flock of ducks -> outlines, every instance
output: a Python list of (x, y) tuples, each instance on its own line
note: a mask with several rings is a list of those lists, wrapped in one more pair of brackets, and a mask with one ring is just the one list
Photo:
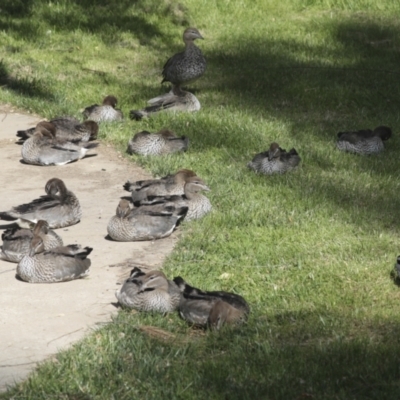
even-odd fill
[[(0, 219), (16, 222), (20, 227), (6, 230), (2, 236), (1, 259), (17, 263), (17, 274), (22, 280), (33, 283), (46, 283), (66, 281), (88, 276), (91, 263), (88, 257), (93, 249), (76, 245), (64, 246), (62, 239), (52, 230), (73, 225), (80, 221), (82, 212), (78, 199), (59, 178), (52, 178), (45, 184), (45, 195), (28, 203), (17, 206), (8, 211), (0, 212)], [(117, 241), (155, 240), (170, 235), (182, 220), (190, 221), (201, 218), (213, 209), (208, 198), (202, 193), (211, 190), (193, 170), (183, 169), (159, 179), (126, 182), (122, 187), (131, 194), (129, 201), (125, 198), (119, 201), (115, 214), (108, 223), (107, 230), (109, 237)], [(249, 305), (240, 295), (221, 291), (205, 291), (192, 287), (179, 276), (170, 281), (161, 271), (144, 272), (136, 267), (115, 296), (122, 306), (142, 311), (171, 312), (178, 310), (183, 319), (194, 325), (219, 329), (224, 323), (239, 323), (245, 321), (249, 313)], [(100, 123), (107, 121), (123, 121), (123, 113), (117, 107), (117, 99), (113, 96), (106, 96), (101, 105), (92, 105), (83, 111), (85, 121), (81, 122), (69, 116), (40, 122), (35, 128), (17, 131), (23, 162), (35, 165), (63, 165), (83, 158), (100, 144), (96, 141)], [(194, 41), (203, 38), (196, 28), (188, 28), (183, 32), (184, 51), (176, 54), (167, 61), (162, 72), (164, 82), (170, 82), (172, 87), (169, 93), (150, 100), (148, 106), (141, 110), (131, 110), (130, 118), (139, 119), (162, 111), (199, 111), (200, 103), (196, 97), (181, 87), (203, 76), (206, 69), (206, 60)], [(144, 131), (137, 133), (128, 143), (127, 153), (158, 156), (187, 150), (190, 140), (184, 136), (179, 137), (169, 130), (164, 129), (156, 133)], [(267, 151), (257, 154), (246, 166), (255, 172), (268, 175), (285, 173), (294, 170), (302, 160), (294, 148), (287, 151), (274, 141)], [(336, 146), (339, 150), (361, 154), (376, 154), (384, 150), (383, 142), (391, 137), (391, 129), (380, 125), (372, 131), (339, 132)]]

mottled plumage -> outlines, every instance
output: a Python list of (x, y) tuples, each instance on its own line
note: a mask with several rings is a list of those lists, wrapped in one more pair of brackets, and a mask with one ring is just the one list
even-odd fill
[(150, 105), (140, 110), (130, 110), (130, 118), (137, 120), (147, 117), (159, 112), (192, 112), (199, 111), (201, 107), (200, 103), (196, 96), (190, 92), (181, 90), (178, 86), (174, 86), (170, 92), (147, 101)]
[(172, 56), (164, 65), (162, 73), (163, 78), (162, 82), (171, 82), (174, 86), (178, 86), (192, 82), (204, 74), (206, 67), (206, 61), (200, 49), (193, 43), (197, 39), (204, 39), (196, 28), (187, 28), (183, 34), (183, 40), (185, 44), (185, 50)]
[(186, 215), (188, 207), (176, 207), (173, 205), (159, 205), (130, 208), (129, 200), (121, 200), (116, 211), (116, 215), (111, 218), (107, 227), (108, 234), (113, 239), (117, 241), (134, 241), (153, 240), (163, 238), (169, 236), (173, 231), (180, 220)]
[(19, 137), (19, 143), (21, 143), (33, 136), (34, 133), (42, 128), (50, 132), (54, 137), (65, 140), (76, 142), (85, 142), (96, 139), (97, 137), (99, 127), (97, 123), (93, 121), (86, 121), (82, 123), (72, 117), (59, 117), (48, 121), (42, 121), (37, 124), (35, 128), (31, 128), (27, 130), (17, 132), (17, 137)]
[(390, 127), (380, 126), (371, 131), (370, 129), (350, 132), (339, 132), (338, 135), (337, 148), (342, 151), (350, 152), (365, 155), (377, 154), (384, 150), (384, 146), (383, 142), (389, 139), (392, 133)]
[(277, 174), (281, 174), (292, 170), (298, 166), (301, 160), (297, 152), (293, 147), (288, 153), (285, 149), (280, 148), (278, 144), (274, 142), (270, 146), (269, 150), (255, 155), (251, 162), (247, 164), (248, 167), (256, 172), (268, 175)]
[(177, 137), (171, 130), (164, 129), (156, 133), (152, 133), (145, 131), (140, 132), (135, 134), (133, 138), (129, 140), (127, 152), (130, 154), (151, 155), (164, 155), (187, 150), (189, 142), (189, 139), (185, 136)]
[(184, 184), (192, 177), (196, 176), (195, 172), (186, 169), (182, 169), (173, 174), (171, 174), (159, 179), (146, 180), (134, 182), (128, 181), (124, 184), (124, 189), (131, 192), (133, 202), (140, 201), (150, 196), (157, 196), (180, 195), (184, 195)]
[(103, 100), (102, 105), (95, 104), (85, 108), (83, 112), (84, 118), (90, 120), (95, 121), (99, 123), (102, 122), (119, 121), (123, 119), (123, 115), (122, 111), (116, 108), (118, 102), (116, 96), (108, 95)]
[(201, 218), (211, 211), (212, 206), (208, 198), (200, 193), (202, 191), (210, 191), (209, 187), (205, 185), (204, 181), (198, 177), (194, 176), (188, 178), (184, 186), (184, 195), (160, 196), (148, 196), (143, 200), (135, 202), (136, 206), (152, 205), (159, 204), (173, 204), (177, 207), (188, 207), (188, 210), (185, 219), (187, 221)]
[(23, 144), (21, 150), (21, 155), (24, 161), (29, 164), (45, 166), (52, 165), (63, 165), (83, 158), (88, 151), (98, 146), (98, 143), (75, 142), (67, 141), (69, 140), (54, 137), (53, 134), (43, 127), (39, 127), (35, 132), (32, 137), (28, 138)]
[(83, 248), (79, 245), (60, 246), (43, 252), (43, 240), (38, 236), (34, 236), (31, 242), (30, 253), (22, 258), (17, 267), (17, 275), (23, 280), (30, 283), (51, 283), (67, 281), (84, 277), (88, 275), (91, 262), (87, 257), (93, 249), (89, 247)]
[(5, 212), (0, 212), (0, 219), (10, 221), (14, 221), (22, 227), (29, 227), (29, 222), (37, 223), (40, 220), (44, 220), (48, 223), (49, 227), (55, 229), (65, 227), (76, 224), (80, 221), (82, 215), (82, 211), (77, 197), (70, 191), (66, 187), (63, 181), (57, 178), (52, 178), (46, 184), (45, 189), (46, 195), (34, 200), (31, 202), (14, 207), (10, 210)]
[(48, 250), (63, 245), (62, 239), (52, 230), (50, 230), (47, 221), (39, 220), (35, 226), (33, 223), (33, 229), (16, 228), (8, 229), (2, 234), (2, 246), (0, 246), (0, 259), (12, 262), (19, 262), (23, 256), (29, 254), (31, 241), (34, 235), (40, 236), (43, 242), (43, 250)]
[(180, 291), (174, 282), (168, 280), (164, 274), (160, 271), (151, 271), (147, 273), (142, 272), (139, 268), (135, 267), (131, 272), (130, 276), (123, 285), (121, 289), (115, 293), (116, 297), (121, 305), (129, 308), (133, 308), (140, 311), (151, 311), (163, 313), (175, 311), (179, 305), (180, 297)]
[(250, 310), (248, 305), (244, 298), (236, 294), (222, 291), (205, 291), (189, 286), (181, 277), (177, 277), (172, 280), (177, 284), (182, 293), (179, 305), (179, 311), (183, 319), (194, 325), (206, 327), (207, 326), (216, 329), (220, 329), (225, 323), (232, 324), (243, 322), (246, 320)]

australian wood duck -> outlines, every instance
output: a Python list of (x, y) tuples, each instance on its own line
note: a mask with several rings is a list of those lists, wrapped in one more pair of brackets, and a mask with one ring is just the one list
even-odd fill
[(147, 273), (142, 272), (139, 268), (135, 267), (131, 272), (130, 276), (123, 285), (120, 290), (115, 293), (116, 297), (121, 305), (129, 308), (133, 308), (140, 311), (151, 311), (163, 313), (172, 312), (176, 310), (179, 304), (181, 294), (179, 289), (174, 282), (167, 279), (163, 272), (159, 271), (151, 271)]
[(210, 191), (209, 187), (205, 184), (203, 180), (196, 176), (188, 178), (184, 186), (184, 195), (160, 196), (147, 196), (145, 199), (135, 202), (135, 206), (142, 206), (152, 204), (152, 205), (159, 204), (167, 204), (171, 203), (178, 207), (188, 206), (188, 210), (185, 219), (187, 221), (201, 218), (212, 210), (212, 206), (208, 198), (200, 193), (202, 191)]
[(90, 120), (94, 121), (98, 123), (102, 122), (119, 121), (123, 119), (123, 115), (122, 111), (116, 108), (118, 102), (116, 97), (112, 95), (107, 95), (103, 100), (102, 105), (95, 104), (91, 106), (85, 108), (83, 112), (84, 118)]
[(140, 132), (135, 134), (133, 138), (129, 140), (127, 152), (130, 154), (151, 155), (164, 155), (187, 150), (189, 142), (189, 139), (185, 136), (177, 137), (171, 130), (164, 129), (156, 133), (152, 133), (145, 131)]
[(138, 207), (130, 208), (129, 201), (122, 199), (119, 204), (116, 211), (116, 215), (111, 218), (108, 225), (107, 230), (110, 237), (117, 241), (138, 241), (159, 239), (169, 236), (173, 231), (178, 223), (187, 213), (188, 207), (176, 207), (172, 204), (164, 205), (157, 204), (153, 206)]
[(81, 208), (77, 197), (70, 191), (66, 187), (63, 181), (57, 178), (52, 178), (46, 184), (45, 189), (46, 195), (34, 200), (31, 202), (14, 207), (10, 210), (5, 212), (0, 212), (0, 219), (10, 221), (14, 221), (22, 227), (29, 227), (29, 222), (37, 223), (40, 220), (44, 220), (48, 223), (49, 227), (54, 229), (61, 228), (76, 224), (80, 221), (82, 214)]
[(2, 245), (0, 248), (0, 259), (12, 262), (19, 262), (23, 256), (29, 254), (30, 250), (30, 245), (32, 238), (36, 235), (41, 237), (43, 242), (43, 250), (49, 250), (55, 247), (62, 246), (63, 241), (53, 230), (49, 229), (48, 223), (40, 219), (35, 226), (34, 224), (33, 230), (30, 229), (18, 228), (7, 229), (2, 235)]
[(179, 305), (179, 311), (183, 319), (194, 325), (218, 329), (226, 323), (229, 324), (239, 323), (246, 320), (250, 310), (248, 305), (244, 298), (236, 294), (222, 291), (203, 291), (188, 285), (180, 276), (173, 279), (181, 291), (181, 297)]
[(130, 110), (130, 118), (137, 120), (147, 117), (159, 112), (194, 112), (200, 110), (201, 106), (199, 101), (195, 95), (187, 91), (182, 90), (175, 85), (170, 92), (147, 101), (150, 105), (140, 110)]
[(84, 277), (88, 275), (91, 262), (87, 257), (93, 249), (89, 247), (83, 248), (79, 245), (60, 246), (43, 252), (43, 240), (38, 236), (34, 236), (31, 242), (30, 250), (29, 254), (24, 256), (18, 264), (17, 269), (17, 275), (23, 280), (30, 283), (51, 283), (68, 281)]
[(248, 167), (256, 172), (268, 175), (277, 174), (281, 174), (292, 170), (298, 166), (301, 160), (296, 150), (293, 147), (288, 153), (285, 149), (280, 148), (278, 144), (274, 142), (270, 146), (269, 150), (255, 155), (251, 162), (247, 164)]
[(98, 146), (98, 143), (74, 142), (59, 138), (54, 137), (53, 134), (43, 127), (39, 127), (32, 136), (24, 142), (21, 149), (21, 155), (24, 161), (29, 164), (45, 166), (52, 165), (63, 165), (83, 158), (89, 150)]
[(204, 39), (200, 33), (196, 28), (187, 28), (183, 34), (183, 40), (185, 44), (185, 50), (172, 56), (164, 65), (162, 73), (163, 78), (162, 82), (169, 82), (178, 87), (185, 84), (192, 82), (202, 76), (206, 69), (206, 61), (200, 49), (195, 45), (194, 41), (197, 39)]
[(390, 128), (385, 126), (380, 126), (372, 130), (364, 130), (349, 132), (338, 132), (338, 139), (336, 145), (339, 150), (354, 153), (365, 155), (377, 154), (384, 150), (384, 146), (383, 142), (389, 139), (392, 133)]

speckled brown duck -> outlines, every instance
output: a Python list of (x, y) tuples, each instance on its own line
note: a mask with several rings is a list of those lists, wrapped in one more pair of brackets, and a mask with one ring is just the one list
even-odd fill
[(195, 112), (201, 110), (201, 104), (195, 95), (187, 91), (185, 91), (174, 85), (170, 92), (147, 101), (150, 105), (140, 110), (130, 110), (130, 119), (140, 120), (145, 117), (148, 117), (159, 112)]
[(109, 235), (113, 240), (120, 241), (140, 241), (160, 239), (168, 236), (172, 233), (180, 220), (185, 217), (188, 207), (177, 207), (173, 204), (163, 205), (158, 205), (131, 208), (128, 200), (122, 199), (119, 204), (116, 211), (116, 215), (112, 217), (108, 224), (107, 229)]
[(185, 50), (172, 56), (172, 57), (168, 59), (163, 68), (162, 74), (163, 78), (162, 82), (170, 82), (174, 86), (180, 87), (182, 85), (192, 82), (202, 76), (206, 69), (206, 61), (199, 47), (196, 46), (194, 42), (197, 39), (204, 39), (198, 30), (195, 28), (190, 27), (185, 30), (183, 34), (183, 40), (185, 44)]
[(187, 206), (188, 210), (184, 220), (188, 221), (201, 218), (212, 210), (212, 205), (208, 198), (201, 193), (203, 191), (210, 191), (209, 187), (205, 184), (203, 180), (196, 176), (188, 178), (184, 186), (184, 194), (180, 195), (164, 196), (148, 196), (143, 200), (135, 202), (135, 206), (139, 206), (161, 204), (168, 204), (172, 203), (176, 206), (182, 207)]
[(80, 221), (82, 215), (82, 211), (78, 200), (74, 193), (68, 190), (64, 182), (60, 179), (56, 178), (52, 178), (46, 184), (45, 189), (46, 195), (34, 200), (31, 202), (14, 207), (10, 210), (5, 212), (0, 212), (0, 219), (10, 221), (15, 221), (20, 227), (29, 228), (31, 222), (36, 223), (40, 220), (45, 220), (48, 224), (50, 228), (54, 229), (61, 228), (76, 224)]
[(83, 112), (84, 118), (90, 120), (94, 121), (98, 123), (102, 122), (119, 121), (123, 120), (123, 115), (122, 111), (116, 108), (118, 102), (116, 97), (112, 95), (107, 95), (103, 100), (102, 105), (95, 104), (85, 108)]
[(184, 185), (191, 177), (197, 176), (194, 171), (186, 169), (182, 169), (173, 174), (168, 175), (162, 178), (158, 179), (135, 181), (127, 181), (123, 186), (125, 190), (131, 192), (133, 202), (140, 201), (150, 196), (157, 196), (180, 195), (184, 194)]
[(209, 327), (215, 329), (219, 329), (225, 324), (237, 324), (246, 321), (250, 310), (247, 303), (243, 297), (236, 294), (222, 291), (203, 291), (188, 285), (180, 276), (173, 279), (181, 291), (181, 297), (179, 305), (179, 311), (183, 319), (196, 326)]
[(42, 238), (38, 236), (34, 236), (31, 242), (30, 250), (29, 254), (24, 256), (18, 264), (17, 269), (17, 275), (23, 280), (30, 283), (52, 283), (68, 281), (85, 277), (89, 274), (89, 269), (92, 262), (87, 258), (93, 249), (89, 247), (83, 248), (79, 245), (60, 246), (47, 251), (43, 251), (43, 242)]
[(280, 147), (275, 141), (270, 146), (269, 150), (255, 155), (251, 162), (247, 164), (248, 167), (256, 172), (268, 175), (277, 174), (281, 174), (292, 170), (296, 168), (299, 164), (301, 160), (296, 150), (293, 148), (288, 152)]
[(377, 154), (383, 151), (385, 147), (383, 142), (387, 140), (391, 137), (392, 133), (391, 128), (384, 126), (379, 126), (372, 131), (371, 129), (348, 132), (340, 132), (337, 134), (338, 138), (336, 145), (339, 150), (364, 155), (368, 155)]
[(171, 131), (167, 129), (163, 129), (156, 133), (151, 133), (147, 131), (144, 131), (136, 133), (133, 138), (129, 140), (127, 152), (130, 154), (149, 155), (164, 155), (179, 152), (186, 151), (190, 140), (185, 136), (178, 137)]
[(35, 133), (23, 143), (21, 150), (21, 155), (24, 162), (28, 164), (44, 166), (55, 165), (64, 165), (84, 158), (88, 151), (97, 147), (98, 143), (77, 142), (73, 142), (63, 139), (55, 137), (52, 133), (42, 126), (35, 130)]
[(31, 128), (27, 130), (17, 132), (17, 137), (19, 137), (19, 143), (21, 143), (33, 136), (34, 132), (43, 128), (53, 134), (54, 137), (65, 140), (76, 142), (86, 142), (97, 138), (99, 128), (97, 123), (94, 121), (86, 121), (82, 123), (72, 117), (60, 117), (47, 121), (42, 121), (37, 124), (35, 128)]
[(8, 229), (2, 234), (2, 246), (0, 246), (0, 259), (12, 262), (19, 262), (23, 256), (29, 254), (31, 241), (34, 235), (41, 236), (43, 243), (43, 251), (48, 250), (63, 245), (63, 242), (60, 236), (50, 229), (47, 222), (40, 219), (37, 224), (33, 224), (33, 229), (16, 228)]
[(122, 306), (135, 309), (139, 311), (156, 312), (163, 313), (172, 312), (176, 310), (179, 304), (181, 295), (180, 290), (174, 282), (167, 279), (164, 273), (160, 271), (150, 271), (145, 273), (140, 269), (136, 267), (131, 271), (130, 276), (123, 285), (120, 290), (116, 291), (115, 295), (119, 302)]

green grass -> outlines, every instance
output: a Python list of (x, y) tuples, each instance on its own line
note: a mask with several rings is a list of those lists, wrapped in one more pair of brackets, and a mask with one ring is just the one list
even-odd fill
[[(200, 221), (182, 224), (183, 237), (163, 268), (168, 277), (180, 275), (193, 285), (210, 290), (230, 290), (245, 296), (252, 309), (248, 325), (236, 330), (228, 328), (219, 333), (193, 331), (175, 314), (166, 316), (120, 313), (113, 323), (92, 334), (69, 351), (58, 354), (55, 361), (43, 364), (27, 381), (10, 389), (1, 399), (260, 399), (398, 399), (400, 390), (399, 291), (390, 274), (400, 249), (399, 102), (400, 5), (397, 0), (211, 1), (122, 1), (100, 0), (23, 1), (8, 0), (1, 4), (0, 23), (0, 100), (47, 117), (66, 114), (79, 116), (80, 109), (114, 93), (125, 114), (168, 89), (160, 86), (160, 71), (167, 58), (182, 47), (181, 36), (184, 26), (195, 25), (206, 39), (199, 43), (208, 61), (208, 71), (193, 87), (203, 107), (199, 114), (163, 115), (139, 122), (126, 120), (123, 124), (101, 126), (101, 138), (125, 151), (127, 139), (142, 129), (153, 131), (166, 127), (190, 137), (191, 149), (183, 155), (158, 158), (130, 157), (159, 176), (185, 167), (195, 170), (212, 189), (213, 213)], [(394, 133), (382, 155), (364, 158), (338, 152), (333, 144), (338, 130), (371, 128), (383, 124), (392, 127)], [(257, 176), (245, 167), (255, 153), (266, 150), (273, 140), (286, 148), (295, 147), (303, 159), (301, 169), (291, 174), (273, 177)], [(140, 326), (154, 326), (172, 334), (166, 341)]]

